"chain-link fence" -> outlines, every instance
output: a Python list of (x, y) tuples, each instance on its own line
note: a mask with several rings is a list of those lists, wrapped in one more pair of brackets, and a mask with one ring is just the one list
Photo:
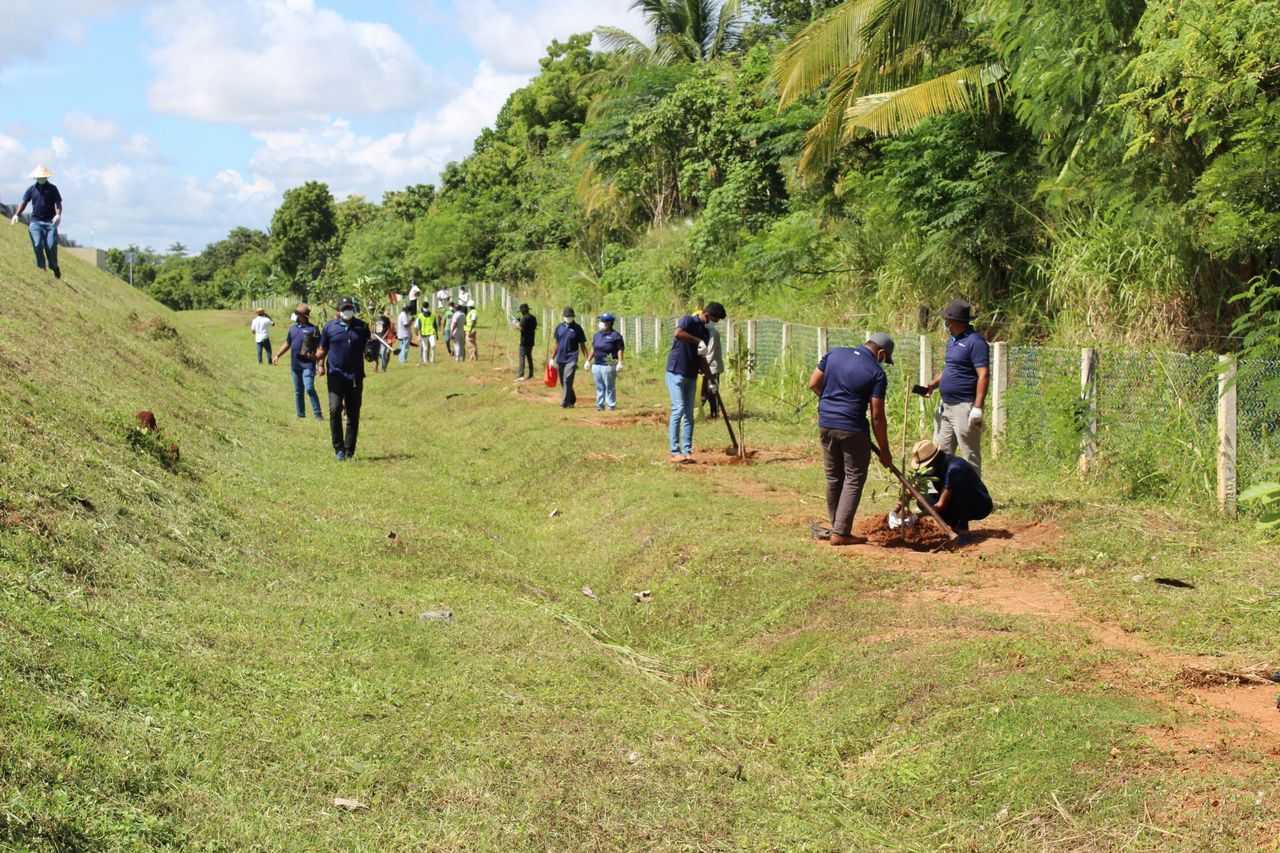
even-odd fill
[[(1280, 361), (1242, 365), (1236, 387), (1237, 402), (1233, 424), (1223, 424), (1219, 396), (1220, 361), (1214, 354), (1101, 349), (1095, 352), (1061, 347), (1004, 346), (1004, 364), (993, 366), (993, 389), (987, 400), (989, 424), (1000, 406), (999, 450), (1015, 459), (1066, 469), (1078, 467), (1082, 460), (1114, 479), (1130, 494), (1160, 497), (1193, 496), (1201, 500), (1213, 495), (1223, 474), (1220, 456), (1231, 435), (1220, 436), (1220, 429), (1237, 430), (1229, 450), (1239, 474), (1228, 490), (1231, 495), (1257, 481), (1280, 463), (1280, 401), (1268, 399), (1268, 383), (1280, 389)], [(726, 351), (732, 353), (740, 338), (749, 352), (754, 380), (779, 379), (810, 369), (829, 349), (859, 345), (866, 340), (868, 329), (824, 328), (769, 318), (752, 320), (732, 318), (722, 328)], [(887, 368), (892, 388), (900, 389), (937, 374), (945, 363), (945, 336), (897, 333), (894, 366)], [(615, 325), (634, 354), (666, 353), (679, 318), (617, 314)], [(523, 299), (504, 287), (476, 286), (511, 315)], [(540, 311), (540, 339), (559, 323), (561, 309), (545, 307)], [(583, 310), (579, 321), (591, 319), (595, 312)]]

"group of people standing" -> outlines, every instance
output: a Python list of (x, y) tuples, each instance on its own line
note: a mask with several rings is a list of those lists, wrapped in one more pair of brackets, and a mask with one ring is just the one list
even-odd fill
[[(933, 437), (916, 442), (912, 454), (912, 469), (926, 481), (925, 500), (959, 536), (959, 545), (969, 541), (969, 523), (987, 517), (994, 506), (981, 476), (980, 438), (984, 422), (982, 412), (989, 382), (989, 346), (972, 325), (972, 307), (962, 299), (952, 299), (943, 310), (943, 323), (949, 333), (944, 367), (928, 385), (913, 387), (912, 392), (926, 398), (939, 389), (941, 399), (935, 410)], [(822, 358), (810, 378), (809, 387), (819, 398), (819, 438), (823, 452), (831, 545), (865, 544), (867, 538), (853, 534), (853, 521), (861, 499), (873, 450), (884, 468), (893, 468), (888, 438), (885, 404), (887, 378), (881, 364), (893, 364), (894, 340), (885, 333), (871, 334), (862, 346), (833, 349)], [(905, 499), (894, 510), (890, 518), (913, 517)]]

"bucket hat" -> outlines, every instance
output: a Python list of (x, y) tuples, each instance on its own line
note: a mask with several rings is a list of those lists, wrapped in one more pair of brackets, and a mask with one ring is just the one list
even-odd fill
[(926, 439), (918, 442), (913, 446), (912, 457), (912, 467), (917, 470), (928, 467), (936, 458), (941, 451), (933, 441)]
[(971, 303), (959, 298), (954, 298), (948, 302), (943, 310), (942, 315), (944, 319), (967, 323), (971, 323), (973, 314)]
[(53, 176), (53, 174), (44, 164), (40, 164), (30, 173), (29, 177), (34, 179), (41, 178), (49, 178)]

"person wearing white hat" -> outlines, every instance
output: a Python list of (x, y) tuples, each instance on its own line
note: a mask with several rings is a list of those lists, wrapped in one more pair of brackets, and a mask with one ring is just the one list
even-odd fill
[(29, 175), (36, 181), (25, 193), (18, 209), (11, 219), (11, 225), (15, 225), (30, 203), (32, 210), (29, 232), (35, 254), (36, 264), (39, 269), (49, 268), (56, 278), (62, 278), (57, 258), (57, 231), (62, 215), (62, 198), (56, 186), (48, 181), (53, 173), (42, 163)]

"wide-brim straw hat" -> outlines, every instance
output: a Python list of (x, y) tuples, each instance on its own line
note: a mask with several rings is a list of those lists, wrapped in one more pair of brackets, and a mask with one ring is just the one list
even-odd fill
[(53, 173), (43, 164), (40, 164), (30, 173), (29, 177), (34, 179), (43, 178), (48, 178), (53, 177)]
[(914, 469), (920, 469), (928, 467), (936, 458), (941, 451), (933, 441), (926, 439), (918, 442), (914, 445), (912, 455), (912, 465)]

